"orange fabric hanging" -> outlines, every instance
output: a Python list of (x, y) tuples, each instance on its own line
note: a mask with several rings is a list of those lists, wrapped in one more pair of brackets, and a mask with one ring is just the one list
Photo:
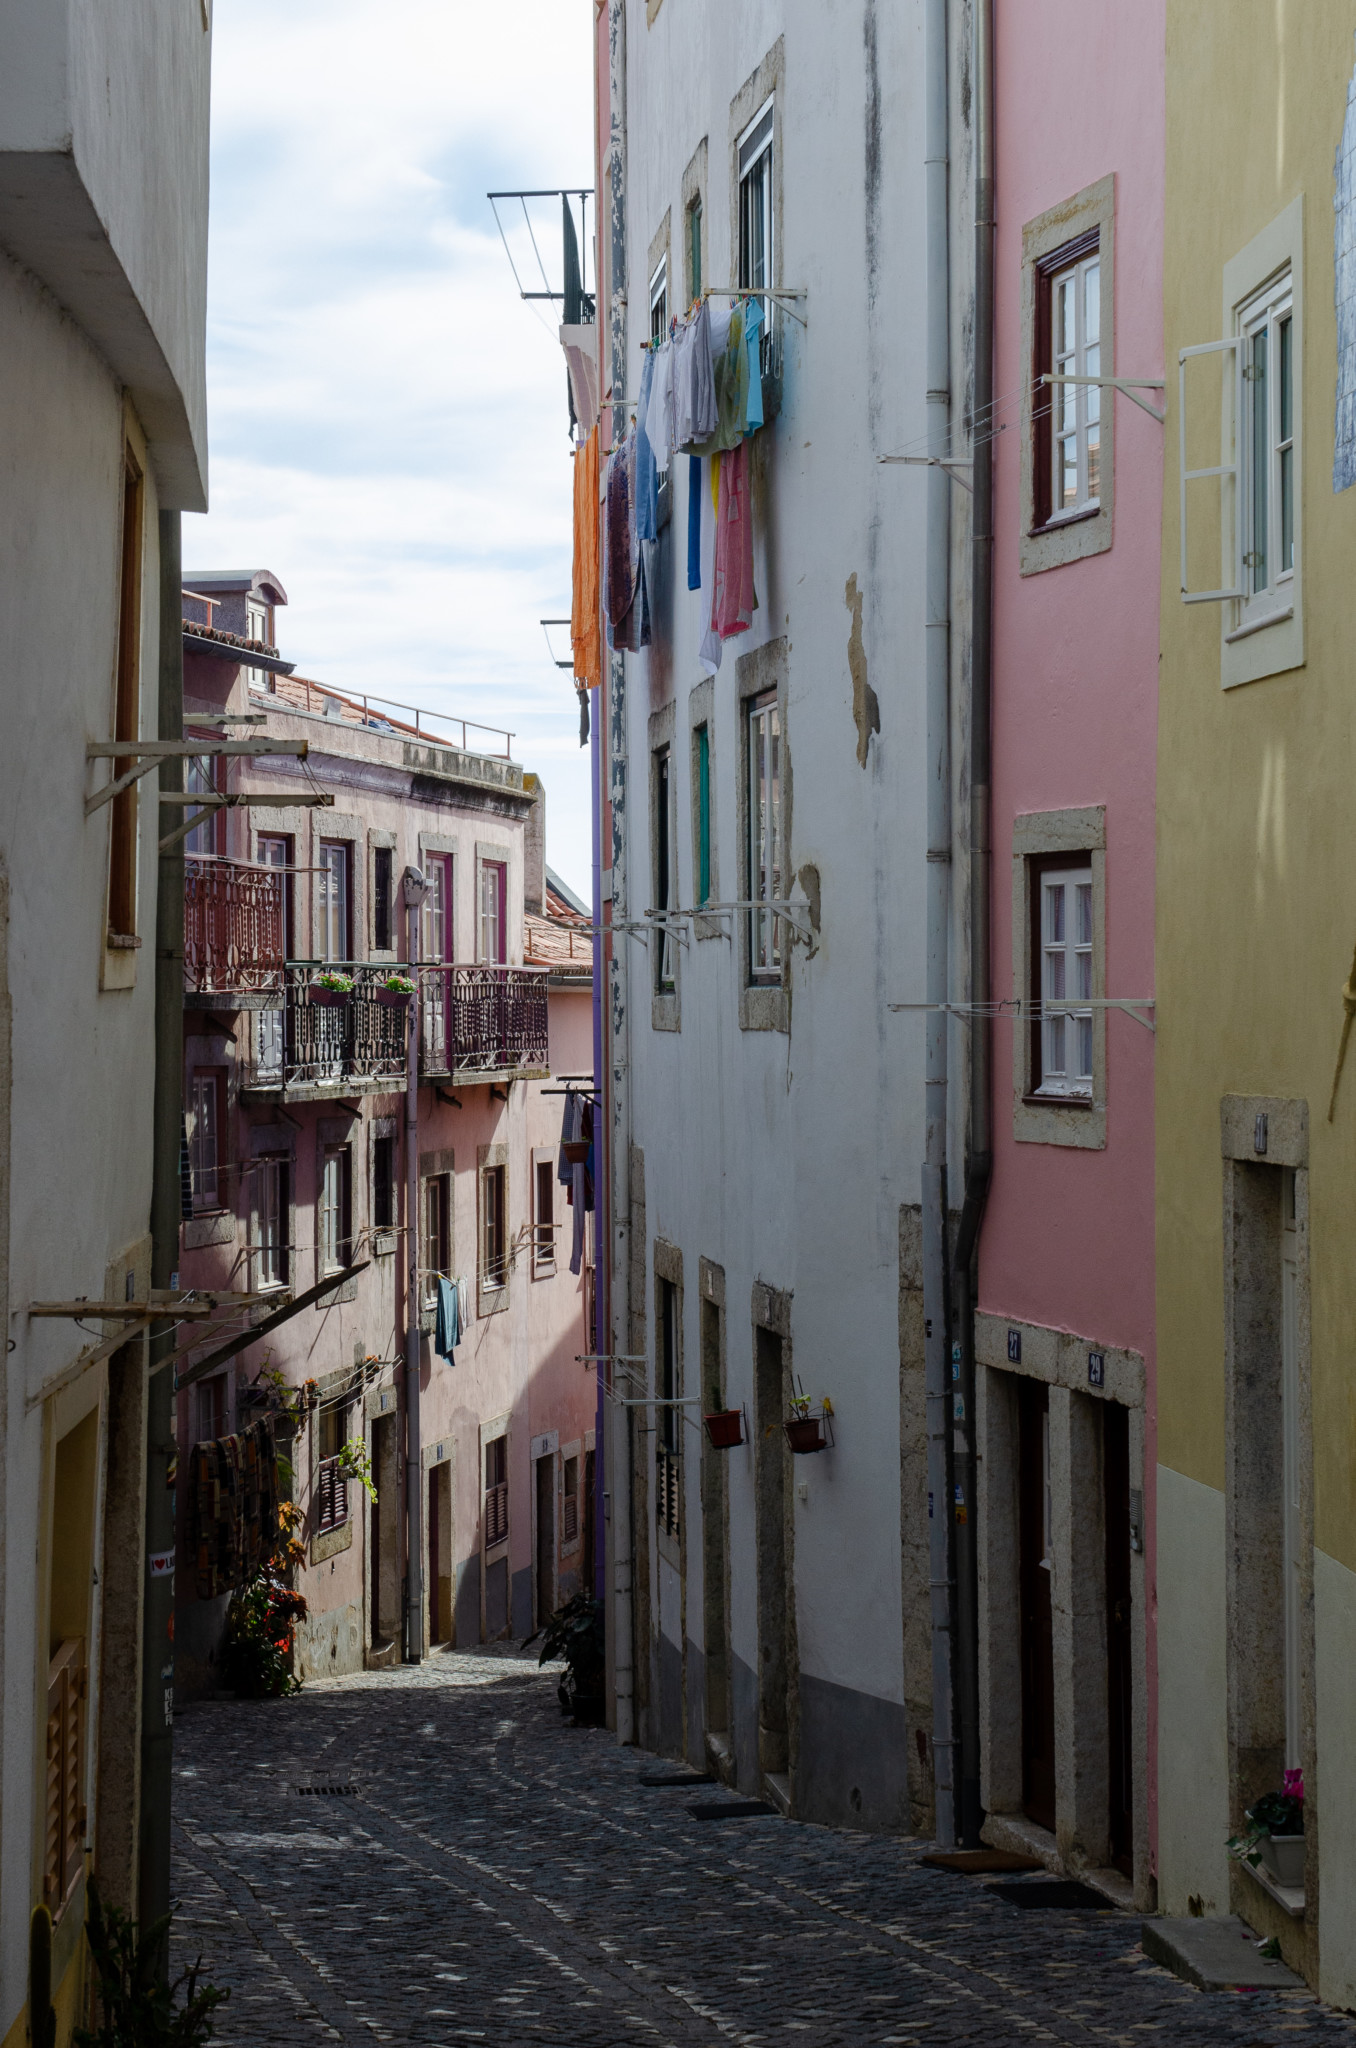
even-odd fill
[(571, 630), (574, 676), (577, 682), (596, 688), (602, 683), (599, 566), (599, 428), (595, 426), (585, 441), (577, 448), (574, 461), (572, 613)]

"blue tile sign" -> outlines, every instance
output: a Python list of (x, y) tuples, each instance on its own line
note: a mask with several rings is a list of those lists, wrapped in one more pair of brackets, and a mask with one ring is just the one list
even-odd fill
[(1088, 1384), (1094, 1387), (1100, 1388), (1105, 1386), (1105, 1355), (1098, 1351), (1089, 1351), (1088, 1356)]
[(1021, 1331), (1010, 1326), (1007, 1333), (1007, 1358), (1010, 1363), (1021, 1363)]

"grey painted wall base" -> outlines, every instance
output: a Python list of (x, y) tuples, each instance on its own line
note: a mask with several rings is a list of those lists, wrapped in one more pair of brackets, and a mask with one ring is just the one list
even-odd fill
[(733, 1729), (732, 1734), (737, 1789), (753, 1794), (762, 1792), (762, 1774), (758, 1754), (758, 1689), (755, 1673), (733, 1652), (730, 1661)]
[(303, 1681), (357, 1672), (363, 1670), (362, 1609), (358, 1603), (348, 1603), (341, 1607), (318, 1614), (312, 1611), (300, 1622), (297, 1633), (297, 1669)]
[(476, 1555), (457, 1563), (456, 1573), (454, 1621), (456, 1645), (464, 1649), (478, 1645), (480, 1641), (481, 1615), (480, 1610), (481, 1600), (480, 1557)]
[(512, 1575), (511, 1614), (511, 1634), (520, 1640), (529, 1636), (533, 1630), (532, 1567), (528, 1566)]
[(704, 1770), (707, 1766), (704, 1740), (706, 1679), (704, 1650), (688, 1638), (685, 1649), (686, 1701), (686, 1754), (689, 1760)]
[(795, 1812), (798, 1819), (857, 1828), (909, 1831), (907, 1714), (902, 1703), (887, 1701), (803, 1672), (800, 1676), (800, 1736), (795, 1788)]
[(683, 1727), (683, 1678), (682, 1657), (679, 1649), (661, 1630), (657, 1644), (657, 1676), (656, 1709), (652, 1717), (655, 1724), (655, 1747), (660, 1755), (677, 1757), (682, 1753)]
[(220, 1661), (231, 1594), (227, 1593), (216, 1598), (189, 1603), (177, 1611), (175, 1629), (175, 1700), (184, 1702), (214, 1696), (223, 1686)]

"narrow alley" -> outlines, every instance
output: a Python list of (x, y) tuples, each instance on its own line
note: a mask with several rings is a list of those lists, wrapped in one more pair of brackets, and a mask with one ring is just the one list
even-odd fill
[(1206, 1997), (1142, 1957), (1139, 1916), (1115, 1912), (1022, 1912), (990, 1893), (990, 1881), (924, 1867), (925, 1843), (749, 1816), (717, 1821), (692, 1809), (735, 1801), (721, 1786), (646, 1785), (644, 1778), (678, 1773), (596, 1731), (561, 1724), (552, 1676), (521, 1655), (445, 1652), (421, 1665), (315, 1683), (288, 1702), (203, 1702), (177, 1718), (175, 1823), (176, 1973), (201, 1952), (207, 1976), (233, 1993), (220, 2015), (219, 2040), (249, 2048), (308, 2042), (569, 2042), (572, 2048), (681, 2048), (700, 2043), (913, 2044), (1007, 2048), (1016, 2040), (1067, 2043), (1356, 2043), (1356, 2025), (1301, 1992)]

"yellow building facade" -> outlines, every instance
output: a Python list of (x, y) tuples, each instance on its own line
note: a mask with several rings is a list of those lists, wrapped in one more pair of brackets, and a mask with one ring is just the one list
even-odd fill
[[(1356, 203), (1356, 19), (1340, 0), (1168, 0), (1164, 315), (1167, 394), (1157, 840), (1157, 1299), (1160, 1409), (1156, 1571), (1159, 1734), (1157, 1853), (1160, 1906), (1167, 1915), (1242, 1913), (1325, 1998), (1356, 2007), (1356, 1056), (1329, 1114), (1356, 923)], [(1250, 1805), (1302, 1769), (1306, 1817), (1299, 1869), (1258, 1876), (1225, 1851)]]

